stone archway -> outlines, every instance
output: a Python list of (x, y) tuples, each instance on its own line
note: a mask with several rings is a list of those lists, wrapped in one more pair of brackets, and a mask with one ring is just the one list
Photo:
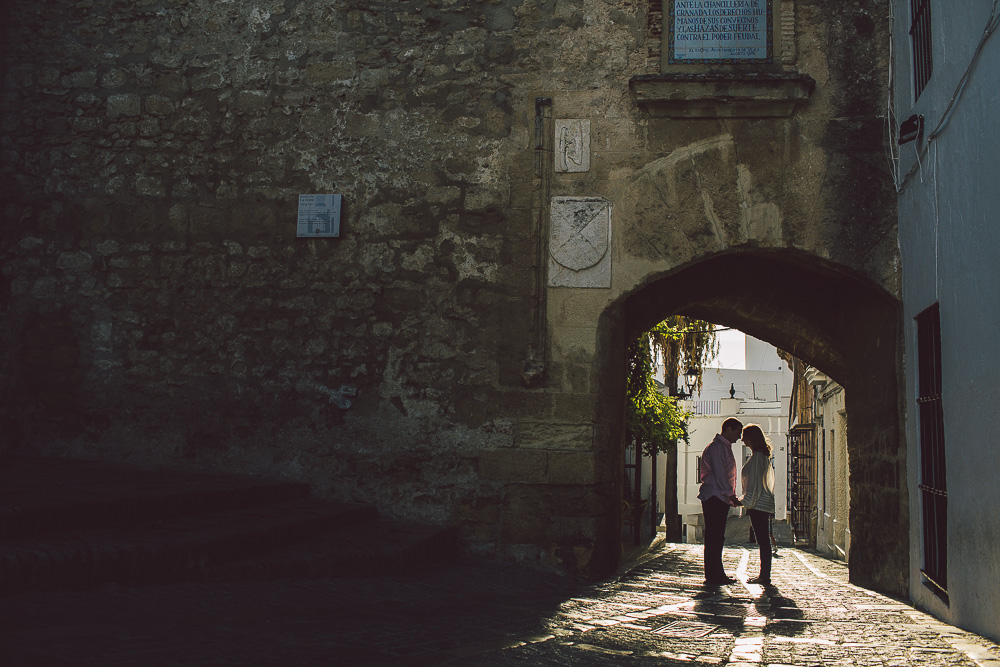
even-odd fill
[(850, 454), (852, 462), (850, 482), (852, 541), (851, 579), (861, 585), (898, 593), (905, 593), (908, 568), (908, 513), (905, 474), (905, 447), (901, 438), (898, 380), (900, 349), (899, 303), (882, 289), (847, 268), (795, 250), (758, 250), (745, 248), (729, 250), (652, 277), (608, 307), (600, 319), (599, 357), (603, 409), (599, 418), (609, 436), (598, 456), (606, 461), (622, 450), (623, 432), (621, 414), (612, 407), (622, 405), (622, 373), (625, 342), (670, 313), (681, 313), (738, 328), (780, 347), (824, 370), (848, 389), (848, 410), (851, 416)]

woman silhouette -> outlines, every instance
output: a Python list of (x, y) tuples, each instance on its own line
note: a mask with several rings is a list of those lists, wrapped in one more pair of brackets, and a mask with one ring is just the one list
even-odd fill
[(759, 425), (749, 424), (743, 429), (741, 438), (745, 445), (749, 447), (753, 453), (742, 469), (741, 475), (744, 494), (742, 503), (747, 509), (760, 553), (760, 575), (748, 582), (765, 585), (770, 585), (772, 553), (769, 541), (770, 532), (769, 527), (771, 517), (775, 510), (775, 502), (774, 493), (775, 477), (771, 461), (771, 446)]

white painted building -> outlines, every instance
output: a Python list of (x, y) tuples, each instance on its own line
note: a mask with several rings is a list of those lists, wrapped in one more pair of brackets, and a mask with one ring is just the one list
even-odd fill
[[(742, 368), (709, 368), (704, 372), (702, 389), (683, 402), (684, 408), (694, 413), (688, 425), (690, 441), (678, 443), (677, 472), (678, 513), (682, 516), (684, 540), (694, 542), (701, 541), (701, 505), (699, 499), (698, 460), (704, 449), (721, 429), (722, 423), (729, 417), (735, 417), (745, 424), (758, 423), (772, 444), (776, 479), (776, 520), (785, 520), (787, 492), (786, 430), (788, 425), (789, 403), (793, 374), (772, 345), (746, 335), (744, 343)], [(662, 495), (666, 478), (665, 456), (657, 460), (657, 488), (660, 495), (660, 507), (664, 506)], [(734, 445), (734, 455), (740, 468), (749, 457), (750, 451), (739, 443)], [(643, 488), (650, 488), (652, 480), (647, 477)], [(734, 514), (740, 515), (743, 510), (735, 509)], [(648, 464), (643, 470), (651, 470)]]
[(900, 144), (894, 157), (898, 195), (898, 231), (901, 256), (907, 459), (910, 539), (910, 595), (916, 604), (948, 622), (1000, 641), (1000, 450), (995, 437), (1000, 408), (1000, 166), (1000, 36), (1000, 4), (993, 0), (893, 0), (893, 137), (911, 128), (916, 139)]
[(705, 410), (718, 409), (717, 406), (702, 404), (706, 401), (712, 402), (731, 397), (749, 401), (780, 401), (782, 397), (789, 396), (792, 383), (792, 374), (787, 365), (778, 355), (775, 347), (767, 343), (748, 335), (744, 337), (742, 364), (737, 357), (732, 358), (740, 366), (727, 368), (707, 368), (703, 375), (703, 386), (692, 398), (694, 408), (699, 410), (704, 405)]
[[(736, 417), (745, 425), (754, 423), (759, 425), (772, 445), (775, 473), (775, 520), (784, 521), (786, 517), (787, 485), (787, 460), (786, 431), (788, 415), (788, 396), (779, 401), (746, 401), (736, 398), (720, 399), (719, 415), (694, 415), (688, 424), (690, 438), (688, 443), (679, 443), (678, 456), (678, 511), (681, 515), (683, 524), (682, 535), (685, 542), (701, 542), (703, 523), (701, 501), (697, 498), (700, 488), (698, 471), (702, 452), (721, 430), (723, 422), (730, 417)], [(739, 469), (749, 458), (752, 452), (739, 442), (733, 444), (733, 452)], [(734, 516), (742, 516), (743, 508), (734, 508), (730, 514)], [(743, 494), (739, 477), (737, 483), (738, 496)]]
[(816, 452), (816, 549), (825, 555), (836, 559), (849, 560), (851, 534), (849, 521), (850, 511), (849, 467), (847, 440), (847, 419), (844, 388), (817, 369), (809, 367), (805, 373), (805, 380), (815, 391), (814, 433)]

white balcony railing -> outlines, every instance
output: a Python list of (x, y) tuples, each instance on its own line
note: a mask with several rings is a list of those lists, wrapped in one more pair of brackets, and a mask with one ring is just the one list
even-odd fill
[(687, 401), (688, 408), (694, 415), (704, 415), (708, 416), (721, 414), (721, 400), (695, 400), (691, 401)]

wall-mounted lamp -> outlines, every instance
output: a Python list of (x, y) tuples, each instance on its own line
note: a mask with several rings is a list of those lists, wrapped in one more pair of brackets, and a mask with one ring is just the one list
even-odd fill
[(901, 123), (899, 130), (899, 138), (898, 143), (901, 145), (922, 137), (924, 124), (924, 116), (915, 114), (911, 116)]

